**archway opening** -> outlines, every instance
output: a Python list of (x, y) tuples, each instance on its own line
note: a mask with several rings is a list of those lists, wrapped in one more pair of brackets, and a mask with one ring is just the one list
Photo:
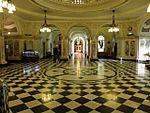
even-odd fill
[(72, 56), (74, 58), (84, 58), (85, 56), (86, 51), (85, 50), (85, 45), (86, 47), (85, 43), (85, 39), (81, 34), (77, 34), (73, 36), (72, 41), (70, 45), (72, 53), (71, 57)]
[(81, 38), (79, 36), (78, 39), (77, 37), (75, 41), (74, 39), (74, 52), (77, 53), (82, 53), (83, 51), (83, 42)]
[(51, 28), (51, 32), (46, 33), (46, 32), (41, 33), (40, 35), (42, 40), (42, 45), (41, 43), (43, 50), (42, 48), (43, 57), (49, 57), (54, 56), (54, 50), (56, 50), (56, 47), (59, 51), (59, 57), (61, 54), (61, 42), (60, 44), (61, 40), (61, 33), (57, 26), (50, 24), (52, 25), (49, 25), (50, 30)]
[(89, 43), (88, 45), (88, 39), (89, 31), (86, 27), (82, 26), (75, 26), (71, 28), (69, 32), (69, 56), (73, 59), (79, 58), (83, 59), (87, 57), (85, 56), (88, 56), (88, 49), (89, 51), (88, 47)]
[(5, 52), (4, 50), (5, 54), (5, 60), (8, 61), (13, 59), (14, 58), (19, 59), (19, 55), (20, 55), (19, 51), (20, 49), (19, 44), (19, 40), (11, 40), (19, 36), (19, 29), (17, 24), (15, 20), (11, 18), (7, 18), (4, 22), (4, 25), (2, 30), (2, 34), (4, 37), (4, 44)]

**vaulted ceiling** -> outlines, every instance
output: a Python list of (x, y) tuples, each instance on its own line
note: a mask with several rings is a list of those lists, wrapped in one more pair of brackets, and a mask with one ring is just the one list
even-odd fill
[(135, 19), (139, 17), (141, 17), (146, 14), (146, 12), (149, 2), (149, 0), (86, 0), (87, 3), (83, 4), (72, 4), (71, 0), (14, 0), (14, 4), (15, 4), (17, 10), (14, 14), (24, 19), (34, 21), (42, 21), (44, 16), (44, 11), (42, 10), (47, 10), (47, 19), (50, 20), (96, 20), (102, 20), (100, 21), (106, 20), (110, 20), (112, 17), (112, 10), (115, 9), (116, 11), (116, 19), (121, 20), (119, 21), (124, 20)]

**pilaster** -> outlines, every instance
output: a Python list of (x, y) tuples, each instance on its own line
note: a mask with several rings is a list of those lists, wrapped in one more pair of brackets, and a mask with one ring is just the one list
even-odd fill
[(68, 60), (68, 37), (65, 35), (63, 35), (61, 41), (61, 60)]
[(89, 56), (91, 56), (90, 60), (93, 61), (98, 60), (97, 55), (97, 44), (98, 46), (97, 41), (97, 36), (98, 30), (94, 29), (93, 29), (91, 33), (90, 47), (91, 49), (90, 48), (91, 53), (90, 51), (91, 55)]
[(5, 59), (5, 50), (4, 37), (3, 32), (4, 24), (4, 20), (3, 15), (0, 15), (0, 21), (1, 19), (0, 24), (0, 65), (3, 64), (7, 64), (7, 61)]
[(93, 39), (92, 41), (91, 39), (91, 60), (95, 60), (93, 61), (98, 60), (97, 57), (97, 40)]

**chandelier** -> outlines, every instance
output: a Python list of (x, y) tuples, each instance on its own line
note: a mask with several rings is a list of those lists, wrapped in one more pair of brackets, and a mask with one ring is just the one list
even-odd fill
[(108, 32), (118, 32), (119, 30), (119, 29), (115, 23), (115, 14), (114, 16), (115, 10), (112, 10), (113, 14), (112, 20), (113, 18), (112, 23), (111, 27), (108, 29)]
[(72, 3), (73, 4), (84, 4), (86, 2), (83, 0), (73, 0)]
[(12, 0), (0, 0), (0, 12), (4, 12), (4, 9), (7, 9), (8, 11), (8, 13), (14, 13), (12, 12), (16, 11), (15, 5), (13, 4)]
[(44, 22), (44, 23), (40, 29), (40, 32), (51, 32), (51, 28), (50, 30), (48, 23), (47, 25), (46, 17), (46, 14), (47, 10), (44, 10), (45, 15)]

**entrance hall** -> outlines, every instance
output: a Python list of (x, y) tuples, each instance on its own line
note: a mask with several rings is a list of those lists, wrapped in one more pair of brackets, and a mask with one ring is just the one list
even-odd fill
[(0, 113), (150, 113), (150, 14), (150, 0), (24, 0), (23, 4), (21, 0), (0, 0)]
[(62, 61), (59, 63), (54, 63), (53, 60), (43, 59), (38, 62), (28, 63), (12, 63), (6, 67), (0, 68), (1, 78), (6, 80), (10, 88), (9, 93), (9, 101), (10, 113), (22, 113), (26, 112), (31, 113), (61, 113), (70, 113), (68, 112), (75, 113), (114, 113), (121, 112), (130, 113), (134, 112), (136, 113), (145, 112), (149, 112), (150, 108), (149, 104), (150, 98), (149, 92), (150, 82), (149, 83), (150, 76), (149, 72), (142, 63), (138, 63), (129, 61), (109, 60), (102, 60), (92, 62), (79, 60), (79, 59), (75, 62), (67, 61), (69, 62)]

